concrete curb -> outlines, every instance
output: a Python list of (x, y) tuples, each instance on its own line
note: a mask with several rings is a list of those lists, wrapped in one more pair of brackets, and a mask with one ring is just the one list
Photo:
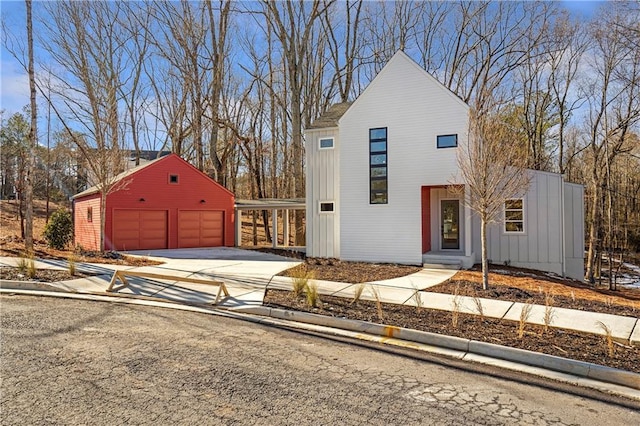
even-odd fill
[(242, 308), (237, 311), (275, 318), (343, 329), (351, 331), (424, 344), (453, 350), (461, 352), (464, 359), (467, 354), (483, 355), (487, 357), (509, 361), (581, 377), (628, 387), (640, 391), (640, 374), (581, 361), (483, 342), (409, 329), (382, 325), (355, 320), (344, 319), (303, 312), (258, 306)]

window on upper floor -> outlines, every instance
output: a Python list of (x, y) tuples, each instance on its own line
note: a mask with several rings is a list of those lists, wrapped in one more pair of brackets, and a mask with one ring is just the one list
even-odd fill
[(87, 222), (92, 222), (93, 220), (93, 209), (92, 207), (88, 207), (87, 210)]
[(451, 134), (449, 135), (438, 135), (437, 138), (437, 148), (446, 148), (457, 147), (458, 143), (457, 138), (457, 134)]
[(388, 178), (387, 174), (388, 170), (387, 158), (387, 128), (375, 128), (369, 130), (370, 164), (370, 204), (388, 204)]
[(333, 213), (334, 211), (334, 202), (320, 202), (320, 213)]
[(320, 138), (319, 141), (319, 149), (333, 149), (334, 147), (334, 138), (332, 137), (329, 137), (325, 138)]
[(178, 184), (179, 182), (179, 175), (175, 174), (170, 174), (169, 177), (169, 183), (172, 184)]
[(504, 233), (525, 233), (524, 222), (524, 199), (510, 199), (505, 202), (504, 211)]

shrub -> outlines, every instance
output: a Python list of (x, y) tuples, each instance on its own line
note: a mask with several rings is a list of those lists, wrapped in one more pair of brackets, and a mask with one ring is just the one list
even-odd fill
[(73, 225), (71, 215), (67, 210), (59, 209), (52, 214), (45, 228), (43, 235), (49, 246), (54, 249), (63, 250), (71, 240), (73, 235)]

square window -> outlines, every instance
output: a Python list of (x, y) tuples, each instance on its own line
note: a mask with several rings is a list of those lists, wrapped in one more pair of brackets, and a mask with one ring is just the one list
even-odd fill
[(88, 207), (87, 210), (87, 222), (92, 222), (93, 220), (93, 209), (92, 207)]
[(444, 148), (457, 147), (458, 143), (457, 138), (457, 134), (452, 134), (450, 135), (438, 135), (437, 138), (437, 148)]
[(334, 138), (332, 137), (328, 138), (321, 138), (319, 141), (319, 148), (322, 149), (330, 149), (334, 148)]
[(334, 212), (334, 202), (321, 202), (320, 205), (320, 213), (330, 213)]
[(170, 176), (169, 174), (169, 183), (172, 184), (178, 184), (179, 182), (179, 175), (175, 174), (171, 174)]

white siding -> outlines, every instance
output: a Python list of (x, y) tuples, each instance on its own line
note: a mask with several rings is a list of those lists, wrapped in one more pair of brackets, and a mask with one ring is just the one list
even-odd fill
[(565, 228), (565, 272), (568, 277), (581, 280), (584, 278), (584, 191), (583, 185), (564, 183), (564, 206)]
[[(488, 257), (494, 264), (508, 263), (514, 266), (549, 271), (562, 275), (562, 193), (561, 189), (563, 184), (562, 175), (535, 171), (530, 171), (533, 177), (530, 187), (524, 197), (524, 212), (525, 232), (521, 234), (504, 233), (504, 225), (501, 217), (499, 222), (487, 227), (488, 249)], [(478, 217), (474, 216), (473, 238), (474, 252), (481, 253), (480, 225)]]
[[(340, 242), (341, 257), (346, 260), (361, 260), (421, 264), (421, 185), (445, 185), (452, 182), (457, 170), (456, 148), (436, 149), (436, 135), (457, 134), (459, 146), (466, 143), (468, 123), (468, 107), (404, 54), (399, 51), (343, 116), (340, 121), (340, 172), (341, 190), (340, 225), (341, 229)], [(388, 161), (388, 204), (376, 205), (369, 204), (369, 128), (387, 127)]]
[[(306, 234), (307, 256), (312, 257), (340, 258), (340, 245), (339, 237), (340, 233), (339, 168), (340, 161), (339, 156), (339, 145), (338, 129), (327, 129), (309, 130), (306, 134)], [(319, 140), (328, 137), (334, 137), (334, 149), (319, 149)], [(334, 202), (334, 213), (320, 213), (320, 202)]]

